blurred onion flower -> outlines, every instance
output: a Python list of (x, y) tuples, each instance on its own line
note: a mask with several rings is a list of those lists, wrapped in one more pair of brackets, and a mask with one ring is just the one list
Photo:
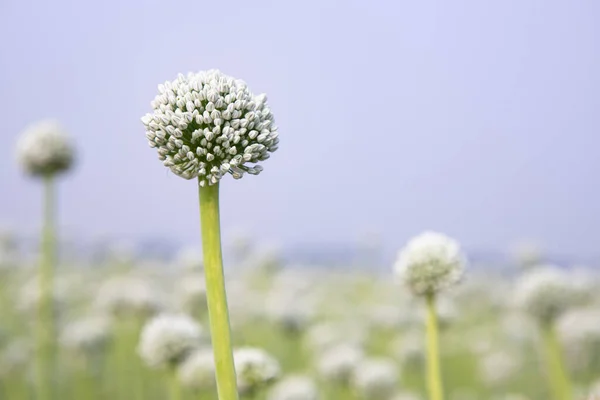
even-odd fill
[(281, 371), (278, 361), (265, 351), (259, 348), (249, 347), (243, 347), (234, 350), (234, 358), (235, 368), (237, 375), (237, 384), (240, 394), (252, 394), (257, 390), (264, 387), (279, 378)]
[(600, 367), (600, 310), (596, 309), (575, 309), (564, 314), (557, 322), (557, 331), (565, 352), (567, 363), (573, 369), (580, 372), (589, 369), (593, 370)]
[(354, 371), (352, 379), (352, 385), (363, 398), (370, 400), (376, 400), (380, 399), (385, 400), (390, 399), (397, 389), (399, 381), (399, 369), (393, 361), (381, 358), (365, 359), (358, 365)]
[(251, 93), (245, 82), (226, 75), (216, 69), (186, 75), (180, 74), (173, 82), (166, 82), (158, 87), (159, 93), (151, 104), (154, 112), (143, 117), (142, 121), (146, 128), (146, 136), (151, 147), (156, 148), (160, 159), (173, 173), (186, 179), (199, 178), (200, 186), (216, 184), (227, 173), (238, 179), (246, 173), (257, 174), (263, 170), (259, 165), (248, 166), (268, 159), (271, 153), (277, 150), (279, 139), (273, 116), (269, 108), (265, 94), (256, 96)]
[(163, 314), (155, 317), (145, 324), (142, 330), (138, 347), (138, 353), (146, 364), (151, 367), (173, 367), (178, 365), (185, 360), (185, 358), (201, 344), (202, 334), (202, 329), (199, 324), (186, 315)]
[(69, 137), (58, 122), (51, 120), (44, 120), (28, 126), (22, 134), (17, 144), (16, 152), (18, 161), (25, 171), (34, 176), (50, 176), (68, 171), (72, 165), (74, 160), (74, 147)]
[(31, 343), (25, 339), (19, 338), (8, 343), (0, 354), (0, 376), (5, 376), (17, 371), (24, 369), (28, 366), (33, 357), (33, 347)]
[(426, 232), (411, 239), (399, 254), (395, 266), (395, 272), (406, 285), (417, 295), (434, 294), (457, 283), (461, 278), (465, 269), (466, 260), (460, 249), (458, 242), (442, 234), (433, 232)]
[(514, 354), (503, 351), (495, 351), (484, 356), (480, 361), (480, 371), (483, 379), (486, 384), (492, 387), (501, 387), (506, 385), (520, 372), (522, 364), (520, 358)]
[(517, 304), (537, 321), (544, 324), (551, 323), (579, 300), (577, 292), (571, 282), (568, 274), (557, 267), (550, 265), (538, 267), (527, 272), (522, 275), (517, 283), (516, 292), (516, 298)]
[(130, 276), (120, 276), (108, 280), (101, 285), (97, 294), (95, 304), (101, 311), (117, 316), (134, 316), (144, 318), (151, 316), (164, 309), (164, 300), (161, 291), (152, 285), (146, 280), (138, 277)]
[(322, 379), (327, 380), (331, 380), (344, 385), (349, 383), (354, 371), (363, 359), (364, 355), (362, 349), (350, 344), (340, 344), (324, 352), (317, 361), (316, 367)]
[(204, 314), (208, 311), (207, 304), (207, 298), (206, 283), (202, 276), (191, 275), (182, 279), (178, 287), (179, 289), (177, 293), (179, 304), (186, 313), (193, 315), (199, 315)]
[(64, 327), (60, 339), (61, 344), (66, 348), (80, 354), (85, 355), (96, 354), (103, 351), (108, 342), (110, 333), (110, 321), (105, 317), (97, 316), (93, 316), (74, 321)]
[(398, 359), (401, 366), (405, 369), (419, 369), (425, 364), (425, 349), (422, 338), (422, 332), (411, 331), (398, 339), (392, 346), (393, 353)]
[(202, 271), (204, 267), (203, 258), (202, 253), (195, 248), (191, 247), (192, 248), (185, 248), (180, 250), (175, 259), (175, 265), (185, 270), (185, 271), (194, 272)]
[(414, 393), (410, 392), (399, 392), (401, 393), (396, 393), (392, 398), (392, 400), (422, 400), (422, 398), (418, 395)]
[(215, 366), (213, 352), (212, 348), (201, 348), (190, 354), (180, 366), (178, 370), (178, 376), (183, 385), (190, 388), (202, 390), (212, 388), (215, 386)]
[(276, 384), (274, 386), (269, 392), (267, 396), (267, 400), (319, 400), (320, 397), (318, 388), (315, 382), (310, 377), (299, 375), (292, 375), (286, 377)]

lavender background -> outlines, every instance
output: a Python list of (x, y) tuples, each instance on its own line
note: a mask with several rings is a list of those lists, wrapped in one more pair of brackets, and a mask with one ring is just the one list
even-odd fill
[(38, 229), (40, 213), (40, 186), (23, 176), (14, 163), (13, 148), (18, 134), (27, 124), (40, 118), (57, 117), (76, 139), (80, 152), (78, 169), (61, 183), (60, 216), (63, 235), (89, 239), (105, 236), (133, 242), (145, 238), (164, 238), (180, 243), (199, 243), (196, 186), (169, 173), (146, 144), (140, 117), (148, 111), (158, 83), (175, 78), (177, 73), (216, 67), (229, 74), (246, 80), (254, 92), (267, 92), (281, 132), (281, 147), (266, 164), (264, 174), (237, 182), (227, 178), (222, 185), (222, 216), (225, 234), (244, 227), (260, 239), (273, 239), (286, 245), (352, 243), (370, 232), (379, 233), (388, 251), (393, 251), (411, 236), (425, 229), (436, 229), (455, 236), (471, 249), (503, 250), (522, 237), (537, 238), (549, 251), (586, 257), (599, 256), (600, 198), (600, 112), (600, 3), (592, 0), (536, 1), (314, 1), (107, 1), (101, 2), (0, 0), (0, 217), (0, 224), (31, 235)]

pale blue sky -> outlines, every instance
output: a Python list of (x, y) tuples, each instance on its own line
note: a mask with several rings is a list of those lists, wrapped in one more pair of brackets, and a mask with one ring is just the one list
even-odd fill
[(199, 239), (196, 186), (169, 173), (146, 143), (140, 117), (148, 112), (158, 84), (190, 70), (216, 68), (247, 81), (253, 91), (267, 93), (280, 129), (281, 147), (266, 164), (262, 176), (223, 181), (222, 217), (225, 233), (238, 226), (254, 230), (258, 238), (277, 238), (284, 243), (356, 241), (365, 231), (381, 232), (390, 250), (424, 229), (442, 230), (460, 239), (468, 248), (503, 249), (521, 237), (539, 238), (551, 252), (587, 255), (600, 254), (600, 190), (597, 183), (600, 169), (600, 3), (594, 0), (414, 1), (172, 1), (40, 1), (0, 0), (0, 106), (2, 119), (0, 157), (0, 223), (27, 233), (38, 229), (40, 188), (17, 170), (12, 152), (18, 132), (31, 121), (48, 117), (59, 118), (75, 138), (81, 153), (78, 169), (61, 184), (60, 217), (64, 232), (88, 238), (99, 234), (127, 240), (160, 235), (191, 244)]

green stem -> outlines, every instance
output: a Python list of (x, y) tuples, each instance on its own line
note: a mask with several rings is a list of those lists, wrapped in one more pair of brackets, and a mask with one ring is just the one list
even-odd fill
[(572, 400), (572, 394), (571, 383), (564, 364), (561, 347), (556, 332), (552, 324), (542, 326), (541, 331), (544, 346), (549, 383), (555, 400)]
[(233, 359), (229, 318), (224, 278), (221, 245), (219, 203), (219, 183), (213, 185), (199, 188), (201, 223), (202, 239), (210, 328), (216, 368), (216, 381), (219, 400), (238, 400), (236, 381), (236, 376)]
[(169, 372), (169, 400), (182, 400), (181, 386), (178, 377), (176, 368), (172, 368)]
[(440, 358), (439, 351), (438, 322), (435, 305), (435, 295), (431, 293), (426, 296), (426, 305), (427, 311), (426, 324), (427, 346), (427, 383), (430, 400), (443, 400), (443, 388), (441, 376)]
[(54, 227), (54, 179), (49, 175), (44, 178), (44, 217), (42, 236), (42, 255), (38, 273), (39, 297), (36, 336), (36, 400), (47, 400), (52, 398), (52, 385), (54, 326), (53, 303), (53, 272), (55, 260)]

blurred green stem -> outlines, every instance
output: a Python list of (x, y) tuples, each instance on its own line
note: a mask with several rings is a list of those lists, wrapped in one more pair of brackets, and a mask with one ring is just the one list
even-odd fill
[(36, 400), (47, 400), (52, 398), (53, 345), (54, 335), (53, 292), (53, 272), (55, 260), (54, 225), (54, 206), (55, 198), (53, 177), (49, 175), (44, 177), (43, 212), (43, 221), (41, 259), (38, 272), (39, 295), (36, 334)]
[(438, 321), (435, 304), (435, 294), (431, 293), (426, 295), (426, 307), (427, 311), (426, 322), (427, 350), (427, 382), (429, 397), (430, 400), (443, 400), (443, 388), (441, 376), (440, 357), (439, 352)]
[(550, 323), (541, 327), (541, 334), (542, 334), (548, 374), (548, 378), (551, 390), (555, 400), (572, 400), (572, 394), (571, 383), (568, 376), (563, 359), (562, 350), (554, 327)]
[(177, 370), (174, 366), (169, 372), (169, 400), (182, 400), (181, 386), (177, 374)]
[(216, 377), (218, 396), (219, 400), (238, 400), (236, 381), (236, 376), (233, 359), (228, 308), (225, 288), (221, 246), (219, 200), (219, 183), (199, 188), (201, 224), (202, 241), (203, 249), (210, 328), (216, 368)]

